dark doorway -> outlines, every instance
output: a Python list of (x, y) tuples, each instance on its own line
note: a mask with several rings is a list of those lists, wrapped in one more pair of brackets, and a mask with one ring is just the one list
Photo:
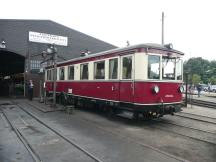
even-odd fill
[(19, 95), (23, 95), (24, 75), (23, 76), (24, 71), (25, 57), (13, 52), (5, 50), (0, 50), (0, 96)]

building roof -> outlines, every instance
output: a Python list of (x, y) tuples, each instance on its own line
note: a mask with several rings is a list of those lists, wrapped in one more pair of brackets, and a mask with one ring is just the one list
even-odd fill
[(38, 43), (28, 42), (28, 35), (29, 31), (33, 31), (42, 33), (46, 33), (56, 35), (64, 36), (68, 37), (68, 47), (57, 46), (58, 50), (58, 54), (67, 60), (70, 59), (75, 58), (80, 56), (81, 52), (87, 49), (92, 53), (96, 53), (116, 48), (116, 46), (93, 37), (55, 22), (50, 20), (29, 20), (7, 19), (0, 19), (0, 40), (4, 40), (6, 43), (6, 47), (8, 51), (12, 51), (22, 56), (27, 56), (28, 51), (32, 55), (39, 54), (43, 51), (47, 49), (47, 45)]

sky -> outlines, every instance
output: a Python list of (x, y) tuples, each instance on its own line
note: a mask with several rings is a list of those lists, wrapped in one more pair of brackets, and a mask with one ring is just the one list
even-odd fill
[(216, 36), (216, 1), (212, 0), (57, 0), (0, 0), (1, 8), (0, 19), (49, 19), (91, 36), (120, 47), (126, 46), (127, 39), (131, 45), (146, 43), (156, 43), (161, 44), (161, 23), (162, 11), (165, 15), (164, 22), (164, 42), (173, 44), (174, 49), (185, 52), (184, 61), (192, 57), (201, 57), (208, 60), (216, 60), (215, 44)]

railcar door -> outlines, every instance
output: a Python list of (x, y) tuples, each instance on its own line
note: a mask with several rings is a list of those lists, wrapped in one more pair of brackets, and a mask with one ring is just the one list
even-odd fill
[(120, 101), (124, 103), (133, 103), (134, 101), (134, 55), (130, 54), (131, 55), (121, 56), (121, 60), (120, 79)]
[(107, 98), (111, 98), (110, 99), (115, 101), (119, 101), (119, 94), (120, 90), (119, 86), (120, 74), (120, 59), (119, 57), (115, 57), (110, 59), (109, 60), (109, 77), (111, 89), (109, 90), (112, 91), (108, 93), (109, 97)]

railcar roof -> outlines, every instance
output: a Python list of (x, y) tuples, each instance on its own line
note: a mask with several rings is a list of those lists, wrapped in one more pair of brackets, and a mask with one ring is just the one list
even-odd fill
[[(132, 50), (138, 48), (144, 48), (160, 50), (172, 52), (176, 53), (180, 55), (184, 55), (185, 54), (181, 52), (173, 49), (168, 48), (165, 46), (163, 46), (159, 44), (149, 43), (147, 43), (145, 44), (132, 45), (130, 46), (117, 48), (106, 51), (101, 52), (93, 54), (92, 54), (85, 56), (76, 58), (61, 62), (58, 62), (58, 64), (62, 64), (67, 63), (72, 61), (76, 61), (88, 58), (104, 55), (112, 53), (127, 51)], [(48, 67), (50, 67), (49, 65)]]

